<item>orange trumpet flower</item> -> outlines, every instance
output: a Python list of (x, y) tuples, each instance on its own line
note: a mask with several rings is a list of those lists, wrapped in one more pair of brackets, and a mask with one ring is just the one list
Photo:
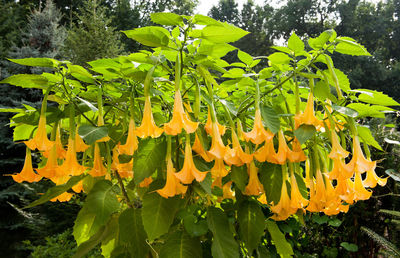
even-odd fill
[(243, 194), (250, 195), (255, 195), (257, 196), (263, 193), (264, 193), (264, 189), (258, 178), (258, 169), (255, 165), (254, 161), (251, 162), (251, 163), (247, 165), (249, 177), (249, 182), (245, 189), (245, 193)]
[(33, 182), (37, 182), (41, 180), (42, 176), (39, 175), (34, 172), (32, 164), (31, 152), (27, 147), (26, 154), (24, 165), (21, 172), (17, 174), (11, 175), (12, 176), (14, 181), (20, 183), (24, 181), (31, 183)]
[(75, 193), (79, 193), (84, 191), (83, 182), (83, 180), (80, 181), (75, 185), (72, 187), (72, 189)]
[(151, 176), (146, 178), (139, 184), (139, 187), (144, 188), (149, 186), (153, 181), (153, 180)]
[(184, 163), (182, 169), (179, 173), (174, 174), (182, 183), (186, 184), (190, 184), (195, 179), (197, 180), (196, 181), (200, 182), (204, 180), (208, 172), (202, 172), (197, 169), (193, 161), (192, 153), (189, 136), (187, 135), (185, 150), (185, 156)]
[(290, 177), (291, 188), (290, 205), (293, 209), (302, 209), (306, 207), (308, 203), (308, 200), (303, 197), (300, 192), (298, 186), (298, 185), (294, 174), (292, 170)]
[(349, 204), (355, 203), (354, 202), (354, 182), (350, 179), (346, 179), (342, 180), (338, 179), (337, 182), (335, 189), (336, 194), (344, 201)]
[(179, 194), (185, 194), (187, 190), (187, 186), (182, 185), (177, 177), (175, 177), (175, 169), (172, 162), (171, 157), (167, 157), (167, 178), (165, 186), (161, 189), (157, 190), (158, 194), (165, 198), (172, 197)]
[(232, 148), (226, 147), (226, 151), (224, 157), (225, 162), (230, 166), (233, 165), (237, 166), (241, 166), (245, 163), (247, 164), (251, 162), (253, 159), (253, 155), (244, 152), (240, 144), (238, 137), (235, 132), (235, 131), (232, 130)]
[(219, 177), (221, 178), (226, 176), (229, 172), (229, 171), (226, 167), (224, 163), (223, 159), (215, 159), (215, 163), (213, 167), (212, 169), (211, 167), (211, 173), (213, 177)]
[(86, 144), (85, 143), (78, 133), (78, 127), (76, 127), (75, 135), (74, 139), (75, 145), (75, 151), (78, 152), (83, 152), (87, 150), (90, 146)]
[(231, 189), (232, 181), (228, 181), (230, 182), (225, 183), (222, 188), (223, 192), (223, 197), (221, 198), (226, 199), (235, 199), (235, 192)]
[(76, 157), (75, 147), (75, 143), (73, 139), (71, 137), (68, 141), (68, 148), (67, 152), (66, 157), (62, 165), (57, 168), (58, 171), (57, 174), (64, 174), (73, 176), (77, 176), (83, 174), (87, 168), (79, 164)]
[(177, 90), (175, 94), (175, 99), (174, 103), (173, 116), (170, 122), (164, 124), (164, 130), (166, 134), (171, 135), (175, 135), (180, 134), (183, 128), (188, 134), (195, 132), (197, 128), (199, 123), (198, 122), (194, 122), (190, 120), (185, 112), (183, 107), (181, 95), (179, 90)]
[(66, 192), (63, 193), (56, 197), (50, 200), (52, 202), (57, 202), (55, 201), (63, 202), (67, 202), (72, 198), (73, 194)]
[(197, 132), (195, 135), (195, 139), (194, 143), (192, 147), (192, 150), (201, 156), (203, 160), (207, 162), (211, 162), (212, 160), (212, 159), (207, 153), (203, 147), (203, 146), (199, 138)]
[(373, 188), (378, 184), (381, 186), (385, 186), (387, 182), (387, 178), (381, 178), (377, 176), (374, 169), (372, 170), (368, 170), (366, 175), (367, 175), (363, 182), (364, 187), (368, 187)]
[[(204, 128), (208, 135), (212, 135), (212, 121), (210, 113), (210, 109), (208, 109), (208, 112), (207, 121)], [(217, 119), (215, 122), (217, 124), (219, 131), (220, 134), (223, 135), (225, 134), (226, 128), (226, 127), (218, 123)]]
[(296, 139), (298, 138), (294, 138), (294, 139), (292, 142), (292, 150), (288, 149), (287, 154), (287, 158), (289, 161), (294, 163), (299, 162), (305, 161), (307, 158), (302, 149), (301, 146), (300, 142)]
[(143, 115), (141, 126), (136, 129), (136, 135), (141, 138), (145, 138), (151, 136), (149, 137), (155, 138), (159, 137), (163, 132), (162, 128), (157, 127), (154, 121), (153, 116), (151, 109), (150, 95), (145, 100), (144, 110)]
[(46, 151), (50, 150), (54, 143), (54, 142), (50, 141), (47, 136), (46, 125), (46, 118), (44, 114), (42, 115), (41, 113), (39, 120), (38, 128), (33, 138), (29, 140), (24, 142), (31, 150), (39, 149), (37, 150), (42, 151)]
[(37, 168), (36, 170), (38, 174), (46, 178), (52, 178), (56, 176), (56, 170), (58, 167), (59, 166), (57, 160), (56, 146), (54, 144), (53, 146), (49, 152), (49, 155), (45, 166), (41, 168)]
[(354, 181), (354, 201), (362, 200), (366, 200), (370, 198), (372, 194), (372, 191), (369, 191), (365, 189), (363, 184), (361, 176), (361, 172), (356, 171)]
[(225, 154), (226, 148), (221, 138), (221, 134), (220, 136), (218, 125), (215, 123), (213, 123), (212, 126), (212, 141), (211, 148), (208, 152), (209, 155), (215, 159), (223, 159)]
[(262, 123), (261, 113), (259, 109), (256, 109), (255, 116), (255, 118), (253, 128), (250, 132), (247, 133), (243, 132), (243, 136), (246, 141), (250, 141), (254, 143), (255, 144), (260, 144), (265, 141), (269, 141), (273, 138), (274, 134), (268, 130), (265, 130), (265, 129)]
[(341, 145), (339, 141), (339, 139), (335, 131), (336, 130), (331, 130), (332, 143), (332, 147), (331, 151), (328, 156), (329, 158), (333, 159), (337, 159), (346, 158), (349, 154), (349, 152), (344, 149)]
[(348, 169), (357, 172), (363, 172), (374, 169), (376, 165), (376, 161), (371, 161), (366, 159), (361, 149), (360, 143), (358, 137), (359, 136), (354, 136), (353, 139), (353, 155), (351, 161), (346, 165), (350, 168)]
[(96, 177), (103, 176), (107, 174), (107, 170), (106, 167), (104, 167), (101, 155), (100, 154), (100, 149), (98, 143), (95, 143), (94, 154), (93, 165), (92, 169), (88, 172), (91, 176)]
[(274, 148), (274, 144), (272, 138), (270, 141), (266, 141), (265, 144), (254, 153), (254, 157), (257, 161), (261, 162), (265, 162), (266, 161), (270, 163), (274, 163), (277, 164), (278, 162), (276, 159), (277, 154), (276, 153)]
[(297, 211), (297, 208), (292, 208), (290, 202), (289, 196), (287, 192), (286, 179), (284, 179), (282, 184), (280, 201), (277, 204), (270, 207), (271, 211), (275, 214), (271, 218), (278, 221), (282, 220), (286, 220), (286, 219)]
[(280, 130), (278, 139), (279, 143), (278, 151), (276, 154), (275, 159), (277, 164), (282, 164), (286, 163), (286, 161), (288, 153), (289, 152), (291, 151), (287, 145), (285, 137), (282, 131), (283, 130)]
[(333, 167), (331, 171), (328, 175), (329, 179), (333, 180), (334, 179), (342, 180), (350, 178), (354, 175), (354, 172), (350, 167), (346, 165), (342, 159), (334, 159), (333, 162)]
[(306, 108), (304, 112), (301, 114), (296, 114), (294, 118), (295, 120), (295, 128), (297, 129), (300, 125), (305, 124), (310, 125), (314, 125), (317, 129), (321, 128), (322, 124), (322, 122), (317, 118), (316, 118), (314, 110), (314, 105), (313, 94), (310, 92), (307, 102)]
[(138, 142), (135, 130), (135, 124), (134, 119), (131, 118), (129, 124), (128, 134), (126, 142), (124, 145), (120, 145), (119, 148), (119, 152), (120, 154), (133, 155), (135, 150), (137, 150), (138, 146)]

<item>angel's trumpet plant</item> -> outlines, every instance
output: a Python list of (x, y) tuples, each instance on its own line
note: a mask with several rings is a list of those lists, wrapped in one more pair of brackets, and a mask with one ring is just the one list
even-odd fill
[(358, 136), (354, 135), (356, 136), (353, 136), (353, 153), (351, 161), (347, 164), (350, 170), (363, 173), (363, 172), (374, 169), (376, 165), (376, 161), (371, 161), (366, 159), (361, 148)]
[(308, 204), (308, 200), (304, 198), (300, 192), (294, 172), (292, 167), (294, 166), (293, 164), (289, 164), (290, 169), (291, 167), (290, 182), (291, 186), (290, 205), (291, 207), (297, 209), (304, 209)]
[(42, 112), (39, 118), (39, 121), (38, 128), (33, 138), (29, 140), (24, 142), (31, 150), (39, 149), (37, 150), (41, 151), (49, 151), (55, 143), (51, 141), (48, 138), (46, 128), (46, 118), (42, 108)]
[[(213, 125), (210, 112), (210, 108), (208, 111), (208, 113), (207, 120), (205, 125), (204, 128), (208, 135), (212, 135), (213, 131)], [(224, 135), (226, 130), (226, 127), (223, 125), (219, 124), (219, 123), (216, 118), (215, 123), (217, 124), (220, 135)]]
[(256, 109), (255, 114), (255, 118), (253, 128), (250, 132), (246, 133), (247, 132), (243, 132), (243, 136), (246, 141), (250, 141), (255, 144), (260, 144), (265, 141), (271, 141), (274, 135), (273, 133), (265, 129), (262, 123), (261, 113), (259, 109)]
[(83, 152), (87, 150), (90, 146), (85, 143), (78, 133), (78, 127), (76, 127), (75, 135), (74, 139), (75, 145), (75, 151), (78, 152)]
[(223, 159), (225, 155), (226, 147), (223, 142), (221, 138), (221, 136), (219, 132), (218, 125), (215, 123), (213, 123), (212, 126), (213, 130), (212, 131), (212, 142), (210, 150), (208, 152), (209, 155), (215, 159)]
[(309, 96), (307, 102), (306, 108), (304, 112), (300, 114), (296, 114), (295, 117), (295, 128), (298, 128), (301, 124), (311, 125), (315, 126), (318, 130), (322, 125), (322, 122), (315, 116), (314, 107), (314, 97), (312, 93), (310, 91)]
[(195, 140), (193, 145), (192, 148), (193, 151), (200, 155), (203, 160), (207, 162), (211, 162), (212, 161), (212, 157), (210, 157), (204, 148), (201, 142), (197, 133), (195, 135)]
[(68, 148), (67, 152), (66, 157), (62, 165), (57, 168), (59, 174), (65, 173), (65, 174), (73, 176), (77, 176), (83, 174), (87, 168), (79, 164), (76, 157), (75, 147), (75, 143), (73, 138), (71, 136), (68, 142)]
[(128, 134), (126, 142), (124, 145), (119, 145), (119, 154), (133, 155), (136, 150), (137, 150), (138, 146), (138, 142), (136, 134), (135, 123), (133, 118), (131, 118), (129, 124)]
[(307, 158), (307, 157), (301, 147), (301, 145), (297, 138), (295, 137), (292, 142), (292, 150), (288, 149), (287, 153), (287, 157), (288, 161), (293, 162), (293, 163), (305, 161)]
[(225, 155), (224, 156), (224, 160), (229, 166), (233, 165), (237, 166), (241, 166), (246, 163), (246, 164), (250, 163), (253, 159), (253, 155), (244, 152), (241, 146), (237, 134), (236, 136), (236, 132), (232, 129), (232, 148), (226, 147)]
[(162, 128), (157, 127), (154, 121), (153, 116), (151, 109), (150, 95), (149, 97), (146, 97), (145, 102), (143, 116), (142, 122), (140, 126), (136, 129), (136, 135), (141, 138), (152, 137), (152, 138), (156, 138), (160, 136), (163, 132)]
[(37, 173), (43, 177), (48, 178), (53, 178), (56, 174), (56, 169), (59, 167), (57, 159), (56, 147), (54, 144), (53, 146), (49, 152), (49, 155), (47, 159), (46, 164), (44, 167), (38, 168), (36, 169)]
[(280, 199), (278, 203), (270, 207), (272, 212), (275, 214), (271, 218), (278, 221), (287, 219), (288, 217), (292, 215), (296, 212), (298, 208), (294, 208), (291, 206), (291, 202), (287, 191), (286, 181), (287, 177), (286, 165), (282, 166), (282, 175), (283, 173), (281, 193)]
[(32, 162), (31, 152), (29, 148), (26, 148), (26, 153), (25, 160), (23, 168), (20, 173), (12, 175), (11, 175), (14, 181), (20, 183), (24, 181), (31, 183), (33, 182), (37, 182), (41, 180), (42, 176), (39, 175), (35, 173), (33, 169)]
[(100, 150), (99, 143), (95, 143), (94, 152), (93, 166), (89, 172), (88, 172), (91, 176), (96, 177), (105, 176), (107, 173), (107, 169), (103, 164), (102, 158), (100, 154)]
[(259, 180), (258, 175), (258, 169), (255, 165), (254, 161), (253, 161), (249, 163), (251, 164), (247, 164), (248, 171), (249, 177), (249, 182), (245, 189), (245, 192), (243, 192), (247, 195), (253, 195), (257, 196), (265, 192), (263, 186)]

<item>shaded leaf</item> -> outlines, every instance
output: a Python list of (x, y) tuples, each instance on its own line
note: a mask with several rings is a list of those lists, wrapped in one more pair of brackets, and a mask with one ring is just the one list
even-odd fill
[(264, 215), (260, 207), (256, 202), (252, 201), (245, 201), (240, 204), (238, 211), (239, 232), (241, 238), (244, 242), (250, 254), (258, 246), (264, 233), (265, 224), (264, 219)]
[(162, 247), (160, 251), (160, 258), (202, 258), (202, 250), (201, 245), (199, 239), (195, 238), (191, 238), (188, 234), (183, 231), (177, 231), (168, 237), (165, 244)]
[(272, 202), (275, 204), (279, 203), (281, 193), (282, 183), (282, 168), (280, 165), (268, 163), (264, 162), (259, 171), (260, 177), (260, 182), (262, 183), (265, 190), (266, 197), (268, 202)]
[(264, 105), (261, 108), (261, 113), (263, 120), (263, 121), (265, 124), (274, 134), (278, 132), (280, 128), (280, 122), (279, 117), (275, 110), (272, 107)]
[(289, 257), (293, 255), (294, 254), (291, 246), (287, 241), (284, 235), (279, 229), (275, 221), (267, 220), (266, 222), (267, 228), (271, 236), (273, 243), (275, 246), (277, 250), (278, 254), (279, 254), (283, 257)]
[(301, 144), (305, 143), (306, 141), (312, 137), (316, 131), (316, 128), (312, 125), (302, 124), (299, 128), (294, 131), (294, 134)]
[(80, 135), (85, 142), (90, 145), (91, 144), (95, 143), (98, 140), (108, 135), (108, 128), (105, 126), (99, 126), (85, 125), (81, 125), (78, 130), (79, 135)]
[(0, 82), (1, 83), (5, 83), (24, 88), (31, 88), (46, 89), (48, 85), (48, 79), (45, 77), (41, 75), (31, 74), (18, 74), (9, 77), (1, 81)]

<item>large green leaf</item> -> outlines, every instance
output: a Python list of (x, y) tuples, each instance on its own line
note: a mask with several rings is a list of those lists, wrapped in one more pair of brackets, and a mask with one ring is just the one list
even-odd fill
[(108, 128), (105, 126), (99, 126), (85, 125), (81, 125), (78, 130), (79, 135), (80, 135), (87, 144), (92, 144), (98, 140), (108, 135)]
[(288, 64), (290, 62), (291, 58), (287, 55), (285, 53), (277, 52), (268, 56), (269, 61), (274, 64)]
[(371, 56), (371, 54), (367, 51), (365, 47), (360, 44), (356, 42), (352, 39), (347, 37), (341, 37), (336, 39), (339, 43), (335, 46), (335, 51), (344, 54), (356, 56)]
[(358, 113), (358, 117), (374, 117), (383, 118), (386, 116), (385, 115), (382, 111), (382, 106), (374, 105), (371, 106), (371, 105), (360, 103), (352, 103), (346, 106), (347, 107), (354, 110)]
[(151, 176), (161, 164), (165, 161), (166, 151), (167, 148), (165, 139), (163, 137), (157, 139), (151, 138), (145, 139), (140, 141), (139, 144), (138, 151), (136, 151), (133, 158), (134, 160), (133, 170), (135, 174), (135, 178), (134, 179), (136, 184), (138, 184), (146, 178)]
[(172, 26), (173, 25), (179, 25), (183, 24), (183, 20), (182, 16), (179, 15), (174, 13), (164, 13), (158, 12), (160, 13), (152, 13), (150, 16), (152, 21), (155, 23), (162, 25)]
[(369, 128), (364, 126), (357, 126), (358, 135), (361, 137), (362, 141), (369, 145), (370, 145), (382, 151), (384, 151), (383, 150), (379, 144), (374, 138)]
[(203, 38), (215, 43), (227, 43), (236, 41), (248, 34), (249, 32), (243, 30), (233, 25), (226, 23), (221, 23), (217, 25), (209, 25), (207, 26), (202, 30), (200, 35), (198, 35), (199, 38)]
[(213, 234), (212, 253), (213, 257), (218, 258), (239, 258), (239, 247), (233, 236), (232, 232), (231, 232), (228, 219), (225, 213), (221, 210), (217, 208), (213, 207), (209, 207), (207, 211), (207, 218), (208, 226)]
[(119, 218), (119, 229), (118, 246), (122, 247), (129, 252), (129, 257), (136, 258), (146, 257), (149, 251), (149, 246), (146, 242), (147, 236), (143, 226), (142, 220), (141, 209), (136, 209), (130, 208), (122, 212)]
[(249, 178), (247, 171), (246, 166), (242, 166), (238, 167), (233, 165), (231, 167), (231, 174), (230, 172), (231, 178), (232, 180), (235, 184), (241, 191), (245, 191), (245, 188), (248, 182), (248, 178)]
[(266, 197), (268, 202), (272, 202), (275, 204), (279, 203), (281, 193), (282, 183), (282, 169), (280, 165), (268, 163), (264, 162), (259, 171), (260, 175), (260, 182), (262, 183), (265, 190)]
[(106, 224), (110, 217), (112, 213), (116, 212), (120, 206), (113, 186), (111, 182), (107, 180), (99, 180), (93, 187), (87, 196), (86, 200), (75, 221), (74, 229), (73, 230), (73, 234), (78, 245), (88, 240), (92, 236), (97, 233), (100, 228)]
[(165, 29), (161, 27), (153, 26), (147, 26), (149, 27), (138, 28), (133, 30), (123, 31), (129, 39), (130, 38), (131, 38), (135, 40), (144, 45), (152, 47), (160, 47), (167, 46), (169, 42), (169, 38), (170, 36), (169, 32)]
[(60, 62), (54, 59), (48, 58), (24, 58), (20, 59), (8, 59), (9, 61), (22, 65), (30, 66), (45, 67), (57, 67)]
[(43, 195), (37, 200), (36, 200), (24, 208), (30, 208), (44, 203), (60, 195), (68, 190), (86, 177), (87, 176), (83, 174), (81, 175), (72, 177), (64, 184), (55, 186), (48, 189), (46, 193)]
[(264, 105), (264, 106), (261, 107), (261, 113), (263, 120), (264, 124), (272, 131), (270, 132), (276, 133), (279, 131), (280, 127), (280, 121), (278, 115), (274, 109), (272, 107)]
[(239, 50), (237, 55), (240, 61), (241, 61), (247, 65), (250, 66), (253, 62), (253, 57), (245, 52), (242, 52), (244, 51)]
[(333, 37), (331, 36), (335, 36), (336, 33), (332, 30), (328, 30), (323, 32), (316, 38), (311, 38), (308, 40), (308, 44), (309, 44), (311, 48), (316, 49), (322, 49), (327, 42)]
[(302, 124), (299, 128), (294, 131), (294, 134), (301, 144), (305, 143), (305, 142), (313, 136), (316, 131), (316, 128), (312, 125)]
[(240, 204), (238, 211), (238, 219), (241, 239), (243, 240), (250, 254), (251, 254), (254, 249), (256, 249), (264, 233), (265, 223), (264, 215), (260, 207), (256, 202), (252, 201), (245, 201)]
[(176, 213), (180, 205), (182, 199), (178, 197), (170, 198), (165, 198), (161, 197), (158, 193), (152, 192), (154, 193), (146, 194), (143, 199), (142, 217), (144, 228), (150, 241), (152, 241), (157, 238), (166, 233), (167, 233), (174, 219)]
[(282, 258), (283, 257), (292, 257), (294, 253), (291, 246), (287, 241), (284, 235), (279, 229), (275, 221), (267, 220), (266, 224), (269, 232), (271, 236), (273, 243), (275, 246), (277, 250), (278, 254), (280, 254)]
[(200, 241), (198, 238), (191, 238), (188, 234), (183, 231), (177, 231), (169, 236), (166, 241), (166, 242), (162, 247), (160, 251), (160, 258), (199, 258), (203, 257), (202, 252)]
[(227, 53), (236, 49), (236, 47), (229, 45), (231, 44), (223, 43), (218, 43), (218, 44), (207, 41), (209, 40), (204, 40), (203, 42), (202, 40), (200, 47), (196, 51), (200, 54), (206, 55), (217, 58), (220, 58), (226, 55)]
[(358, 97), (359, 101), (361, 101), (369, 104), (373, 104), (385, 106), (399, 106), (400, 104), (392, 98), (385, 94), (381, 92), (376, 91), (367, 89), (358, 89), (356, 90), (351, 90), (354, 92), (361, 93)]
[(9, 77), (1, 81), (0, 82), (1, 83), (5, 83), (24, 88), (31, 88), (46, 89), (48, 86), (48, 79), (45, 77), (41, 75), (31, 74), (18, 74)]
[(302, 40), (296, 35), (294, 31), (293, 31), (288, 41), (288, 48), (295, 52), (295, 53), (299, 53), (303, 51), (304, 49), (304, 44)]

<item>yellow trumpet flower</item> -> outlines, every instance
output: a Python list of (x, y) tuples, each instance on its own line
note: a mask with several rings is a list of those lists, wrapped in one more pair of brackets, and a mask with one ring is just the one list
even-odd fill
[(39, 149), (37, 150), (41, 151), (46, 151), (50, 150), (54, 143), (48, 139), (46, 129), (46, 118), (44, 114), (42, 115), (41, 113), (39, 120), (38, 128), (33, 138), (29, 140), (24, 142), (31, 150)]
[(361, 176), (361, 172), (356, 171), (354, 181), (354, 201), (362, 200), (366, 200), (370, 198), (372, 194), (372, 191), (366, 190), (363, 184)]
[(76, 127), (75, 135), (74, 139), (75, 145), (75, 151), (78, 152), (83, 152), (87, 150), (90, 146), (86, 144), (85, 143), (81, 137), (79, 136), (78, 131), (78, 127)]
[(265, 141), (269, 141), (273, 138), (274, 134), (271, 132), (265, 129), (262, 123), (261, 113), (259, 109), (256, 109), (255, 116), (255, 118), (253, 128), (250, 132), (247, 133), (243, 132), (243, 136), (246, 141), (250, 141), (254, 143), (255, 144), (260, 144)]
[(278, 142), (279, 142), (278, 152), (276, 154), (275, 159), (277, 164), (282, 164), (286, 163), (287, 156), (289, 151), (290, 151), (289, 147), (287, 145), (285, 137), (281, 129), (279, 132)]
[(139, 184), (139, 187), (144, 188), (149, 186), (153, 181), (153, 180), (151, 176), (146, 178)]
[(295, 126), (296, 130), (301, 124), (314, 125), (317, 129), (321, 129), (322, 123), (315, 115), (314, 108), (314, 103), (313, 94), (310, 92), (307, 102), (306, 108), (304, 112), (301, 114), (296, 114), (294, 118), (295, 120)]
[(232, 181), (230, 181), (226, 183), (222, 186), (223, 193), (223, 197), (221, 198), (226, 199), (235, 199), (235, 192), (231, 189)]
[(308, 200), (304, 198), (301, 194), (294, 174), (292, 170), (290, 177), (291, 191), (290, 200), (290, 204), (291, 208), (296, 209), (301, 209), (305, 208), (308, 204)]
[(141, 126), (136, 129), (136, 135), (141, 138), (145, 138), (151, 136), (149, 137), (155, 138), (159, 137), (163, 132), (162, 128), (157, 127), (154, 121), (153, 116), (151, 109), (150, 95), (145, 100), (144, 110), (143, 115)]
[(134, 119), (131, 118), (129, 124), (128, 134), (126, 142), (124, 145), (120, 145), (119, 148), (119, 154), (133, 155), (136, 150), (137, 150), (138, 146), (138, 142), (135, 129), (135, 124)]
[[(66, 155), (66, 150), (65, 150), (61, 141), (60, 130), (59, 126), (56, 131), (56, 134), (54, 144), (56, 147), (56, 153), (58, 158), (60, 159), (64, 159)], [(47, 159), (49, 156), (49, 154), (50, 150), (48, 150), (43, 152), (43, 157), (44, 155)]]
[(36, 170), (38, 174), (46, 178), (52, 178), (56, 176), (56, 170), (59, 166), (57, 160), (56, 146), (54, 144), (49, 153), (49, 155), (45, 166), (41, 168), (37, 168)]
[(68, 148), (67, 152), (66, 157), (62, 165), (57, 168), (58, 171), (57, 174), (64, 174), (73, 176), (77, 176), (83, 174), (87, 168), (79, 164), (76, 157), (75, 147), (75, 143), (73, 139), (71, 137), (68, 141)]
[(350, 179), (338, 179), (337, 182), (337, 186), (336, 184), (335, 191), (336, 193), (340, 198), (342, 200), (349, 204), (353, 204), (354, 202), (354, 193), (355, 195), (354, 188), (354, 182)]
[(332, 147), (331, 151), (328, 156), (329, 158), (333, 159), (337, 159), (346, 158), (349, 154), (349, 152), (344, 149), (341, 145), (339, 141), (339, 139), (335, 131), (336, 130), (331, 130), (332, 143)]
[(270, 141), (266, 141), (265, 144), (254, 153), (254, 157), (257, 161), (261, 162), (265, 162), (266, 161), (270, 163), (274, 163), (277, 164), (278, 162), (276, 159), (277, 154), (276, 153), (274, 148), (274, 144), (272, 138)]
[(212, 142), (210, 150), (208, 152), (209, 155), (215, 159), (223, 159), (225, 154), (226, 148), (221, 138), (221, 136), (219, 132), (218, 125), (215, 123), (213, 123), (212, 126)]
[(207, 153), (203, 147), (197, 134), (196, 132), (195, 137), (195, 139), (194, 143), (192, 147), (192, 150), (201, 156), (203, 160), (207, 162), (211, 162), (212, 160), (212, 159)]
[(226, 167), (223, 160), (221, 159), (215, 159), (215, 163), (213, 167), (212, 169), (211, 167), (211, 173), (213, 177), (221, 177), (221, 178), (226, 176), (229, 172), (229, 171)]
[(196, 181), (200, 182), (204, 180), (208, 172), (202, 172), (197, 169), (193, 161), (192, 152), (189, 137), (187, 136), (186, 144), (185, 149), (185, 154), (184, 163), (181, 171), (179, 172), (174, 174), (182, 183), (186, 184), (190, 184), (195, 179), (197, 180)]
[(196, 131), (199, 123), (198, 122), (194, 122), (190, 120), (185, 112), (183, 107), (181, 95), (179, 90), (177, 90), (175, 94), (175, 98), (174, 105), (173, 114), (172, 118), (170, 122), (164, 124), (164, 130), (166, 134), (171, 135), (175, 135), (180, 134), (183, 128), (188, 134), (190, 134)]
[(254, 161), (251, 162), (251, 163), (247, 165), (249, 177), (249, 182), (245, 189), (245, 193), (243, 194), (249, 195), (253, 195), (257, 196), (265, 192), (262, 184), (261, 183), (258, 178), (258, 169), (255, 165)]
[(235, 132), (235, 131), (232, 130), (232, 148), (226, 147), (225, 155), (224, 156), (224, 160), (229, 166), (233, 165), (237, 166), (241, 166), (245, 163), (247, 164), (251, 162), (253, 159), (253, 155), (244, 152), (240, 144), (238, 137)]
[(278, 221), (282, 220), (286, 220), (286, 219), (297, 211), (297, 208), (292, 208), (291, 206), (289, 197), (287, 191), (286, 180), (283, 180), (281, 191), (281, 195), (280, 200), (277, 204), (270, 207), (271, 211), (275, 214), (271, 218)]
[(348, 169), (357, 172), (363, 172), (374, 169), (376, 165), (376, 161), (371, 161), (366, 159), (361, 149), (360, 143), (358, 137), (359, 136), (354, 136), (353, 139), (353, 155), (351, 161), (346, 165), (350, 168)]
[(167, 157), (167, 178), (165, 186), (161, 189), (157, 190), (158, 194), (165, 198), (172, 197), (179, 194), (185, 194), (187, 190), (187, 186), (182, 185), (177, 177), (175, 177), (175, 169), (172, 162), (171, 157)]
[(33, 182), (37, 182), (41, 180), (42, 176), (39, 175), (35, 173), (33, 169), (32, 162), (31, 153), (29, 149), (27, 149), (25, 158), (24, 165), (20, 173), (12, 175), (11, 175), (14, 181), (20, 183), (24, 181), (31, 183)]
[(301, 146), (300, 142), (296, 139), (298, 138), (294, 138), (294, 139), (292, 142), (292, 150), (288, 149), (287, 154), (287, 158), (289, 161), (294, 163), (299, 162), (305, 161), (307, 158), (302, 149)]
[(107, 170), (106, 167), (104, 167), (101, 155), (100, 154), (100, 149), (98, 143), (95, 143), (94, 154), (93, 165), (92, 169), (88, 172), (91, 176), (96, 177), (103, 176), (107, 174)]
[(381, 178), (376, 175), (375, 170), (375, 169), (371, 170), (368, 170), (366, 173), (366, 177), (363, 181), (363, 183), (364, 187), (368, 187), (373, 188), (378, 184), (381, 186), (385, 186), (387, 182), (387, 178)]
[(56, 197), (50, 200), (52, 202), (57, 202), (55, 201), (63, 202), (67, 202), (72, 198), (73, 194), (66, 192), (63, 193)]
[[(212, 121), (210, 113), (210, 109), (208, 109), (208, 112), (207, 121), (204, 128), (208, 135), (212, 135)], [(219, 130), (220, 135), (224, 135), (226, 130), (226, 127), (218, 123), (217, 119), (215, 122), (217, 125)]]

